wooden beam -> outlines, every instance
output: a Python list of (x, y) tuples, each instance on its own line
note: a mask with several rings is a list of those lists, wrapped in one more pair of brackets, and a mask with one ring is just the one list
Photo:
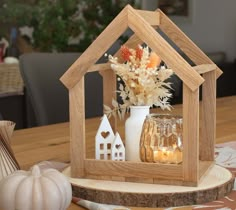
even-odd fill
[(88, 72), (103, 71), (105, 71), (111, 69), (111, 64), (109, 63), (103, 63), (101, 64), (95, 64), (89, 68)]
[(214, 148), (216, 136), (216, 71), (212, 71), (207, 73), (203, 74), (205, 81), (202, 86), (202, 116), (201, 127), (200, 146), (200, 160), (209, 161), (214, 161)]
[(203, 178), (206, 173), (215, 165), (215, 162), (213, 161), (199, 161), (199, 171), (200, 181), (202, 177)]
[[(84, 164), (84, 160), (86, 156), (85, 137), (85, 113), (84, 92), (84, 76), (73, 88), (69, 90), (69, 101), (70, 101), (69, 105), (70, 109), (70, 144), (71, 176), (75, 178), (80, 177), (84, 177), (85, 175)], [(57, 105), (60, 106), (60, 104)]]
[(203, 74), (208, 72), (213, 71), (217, 69), (217, 66), (214, 64), (200, 64), (202, 65), (198, 65), (193, 67), (199, 74)]
[[(177, 27), (175, 23), (174, 23), (160, 10), (158, 10), (160, 14), (161, 21), (160, 28), (179, 48), (197, 65), (204, 64), (214, 64), (214, 63), (198, 46), (187, 36)], [(222, 70), (217, 67), (217, 78), (222, 74)]]
[[(115, 71), (108, 70), (99, 72), (102, 76), (103, 78), (103, 104), (107, 105), (108, 106), (112, 107), (112, 98), (116, 100), (116, 89), (117, 91), (116, 82), (116, 74), (113, 72)], [(112, 116), (109, 120), (112, 127), (114, 134), (117, 129), (116, 117)]]
[(85, 162), (85, 169), (87, 174), (90, 175), (96, 175), (100, 176), (104, 175), (109, 176), (131, 177), (148, 178), (172, 179), (177, 180), (182, 180), (182, 165), (168, 164), (146, 163), (142, 162), (120, 161), (98, 160), (86, 159)]
[[(217, 66), (214, 64), (201, 64), (203, 65), (198, 65), (193, 67), (196, 72), (197, 70), (198, 74), (202, 74), (206, 73), (210, 71), (213, 71), (217, 69)], [(101, 71), (108, 70), (112, 67), (110, 67), (110, 63), (105, 63), (101, 64), (96, 64), (91, 67), (90, 68), (88, 72)], [(140, 43), (143, 41), (139, 42), (137, 38), (136, 40), (138, 41), (134, 43), (136, 44), (133, 44), (134, 42), (131, 43), (132, 47), (131, 48), (135, 46), (135, 47)], [(118, 51), (117, 53), (113, 56), (118, 56)], [(135, 37), (136, 39), (136, 36)], [(129, 42), (128, 43), (129, 45)]]
[(184, 181), (191, 182), (195, 182), (197, 187), (197, 185), (199, 178), (199, 89), (193, 92), (184, 84), (183, 87), (183, 173)]
[(148, 11), (140, 10), (136, 10), (138, 14), (144, 18), (150, 25), (155, 26), (161, 25), (160, 24), (160, 13), (157, 11)]
[(147, 22), (130, 6), (129, 5), (128, 16), (128, 26), (138, 35), (136, 36), (142, 37), (142, 40), (151, 48), (155, 51), (168, 66), (174, 70), (174, 71), (187, 86), (193, 91), (194, 91), (203, 83), (204, 79), (195, 71), (192, 68), (168, 43), (151, 25)]

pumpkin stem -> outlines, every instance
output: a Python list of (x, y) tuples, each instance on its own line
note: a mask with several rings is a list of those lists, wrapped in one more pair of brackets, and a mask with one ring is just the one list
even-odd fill
[(34, 165), (31, 170), (32, 175), (35, 176), (41, 176), (41, 174), (40, 169), (38, 165)]

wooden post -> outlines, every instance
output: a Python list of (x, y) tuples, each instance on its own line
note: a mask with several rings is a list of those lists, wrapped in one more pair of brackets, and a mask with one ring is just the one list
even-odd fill
[(203, 74), (203, 79), (204, 77), (205, 81), (202, 86), (202, 118), (201, 127), (200, 146), (200, 160), (209, 161), (214, 161), (214, 150), (216, 125), (216, 73), (215, 71), (211, 71)]
[(192, 185), (194, 182), (196, 187), (199, 179), (199, 89), (195, 90), (193, 93), (184, 83), (183, 88), (183, 177), (184, 181), (188, 182)]
[(82, 78), (73, 88), (69, 90), (70, 110), (70, 145), (71, 167), (71, 177), (77, 178), (80, 177), (85, 177), (84, 162), (86, 156), (85, 141), (85, 113), (84, 92), (84, 77), (82, 77)]
[[(111, 70), (106, 70), (98, 72), (102, 75), (103, 79), (103, 104), (107, 105), (111, 107), (112, 107), (112, 99), (113, 97), (116, 101), (116, 89), (117, 91), (116, 82), (116, 77), (115, 73)], [(116, 118), (117, 117), (112, 116), (109, 120), (113, 130), (113, 132), (115, 132), (117, 127)]]

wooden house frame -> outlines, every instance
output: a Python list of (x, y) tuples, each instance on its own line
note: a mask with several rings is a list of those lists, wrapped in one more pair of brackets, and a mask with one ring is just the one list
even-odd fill
[[(148, 11), (136, 10), (129, 5), (127, 5), (96, 39), (72, 65), (68, 70), (60, 79), (69, 90), (70, 113), (71, 165), (71, 177), (78, 178), (89, 178), (152, 183), (167, 183), (183, 185), (196, 186), (205, 173), (214, 163), (214, 151), (216, 120), (216, 80), (222, 72), (175, 24), (160, 10), (152, 11)], [(127, 28), (130, 28), (134, 33), (125, 44), (129, 47), (134, 48), (139, 44), (146, 43), (152, 50), (158, 54), (161, 58), (175, 73), (183, 82), (183, 163), (179, 165), (163, 164), (126, 161), (122, 162), (88, 159), (86, 159), (85, 119), (84, 92), (84, 75), (88, 72), (95, 71), (99, 71), (103, 77), (103, 88), (104, 94), (103, 103), (109, 105), (116, 89), (116, 77), (114, 73), (110, 68), (110, 63), (96, 64), (97, 60), (104, 55), (111, 45), (124, 33)], [(197, 65), (192, 67), (155, 29), (159, 28)], [(201, 134), (199, 127), (199, 88), (202, 84), (202, 111)]]

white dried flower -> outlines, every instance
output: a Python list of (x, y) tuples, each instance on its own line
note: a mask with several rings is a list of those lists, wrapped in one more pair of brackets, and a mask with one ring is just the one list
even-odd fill
[(111, 116), (113, 111), (118, 112), (119, 117), (124, 115), (124, 110), (127, 111), (130, 105), (146, 105), (150, 107), (154, 105), (164, 109), (170, 110), (170, 105), (168, 100), (171, 96), (170, 89), (170, 83), (165, 82), (174, 72), (170, 69), (166, 69), (165, 66), (160, 66), (161, 59), (154, 52), (150, 52), (148, 47), (144, 47), (138, 46), (137, 49), (131, 49), (125, 46), (121, 46), (121, 53), (122, 63), (118, 63), (118, 58), (110, 55), (109, 54), (108, 58), (111, 63), (111, 67), (117, 75), (121, 78), (125, 85), (126, 86), (120, 85), (118, 92), (123, 101), (123, 104), (115, 103), (113, 101), (113, 109), (105, 109), (105, 113), (109, 116)]

